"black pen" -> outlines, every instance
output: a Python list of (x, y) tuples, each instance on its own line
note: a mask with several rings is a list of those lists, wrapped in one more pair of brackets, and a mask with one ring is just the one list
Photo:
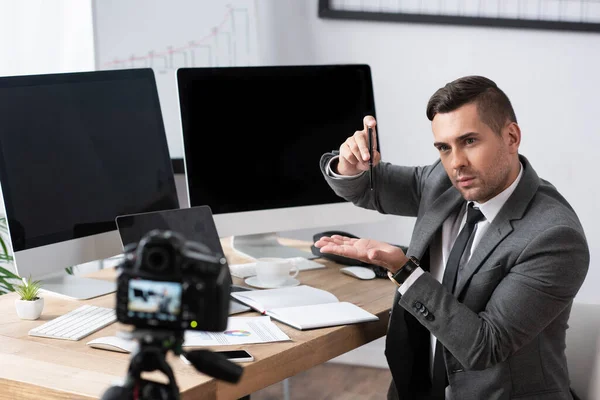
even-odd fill
[(373, 155), (372, 134), (372, 128), (368, 126), (368, 135), (369, 155), (369, 176), (370, 190), (373, 190)]

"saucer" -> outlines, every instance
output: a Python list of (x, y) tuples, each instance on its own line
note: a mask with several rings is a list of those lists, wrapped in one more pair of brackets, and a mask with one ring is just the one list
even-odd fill
[(271, 289), (296, 286), (300, 284), (298, 280), (294, 278), (290, 278), (286, 280), (283, 284), (277, 285), (267, 285), (259, 281), (256, 276), (252, 276), (245, 279), (245, 283), (249, 285), (257, 288), (266, 289)]

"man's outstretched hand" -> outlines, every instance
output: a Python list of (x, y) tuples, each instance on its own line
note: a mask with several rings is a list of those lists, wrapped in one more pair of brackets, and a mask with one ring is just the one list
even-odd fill
[(328, 253), (355, 259), (367, 263), (381, 266), (389, 270), (394, 273), (400, 269), (408, 260), (401, 248), (383, 242), (367, 239), (356, 239), (338, 235), (334, 235), (330, 237), (324, 236), (315, 243), (315, 247), (319, 248), (321, 253)]

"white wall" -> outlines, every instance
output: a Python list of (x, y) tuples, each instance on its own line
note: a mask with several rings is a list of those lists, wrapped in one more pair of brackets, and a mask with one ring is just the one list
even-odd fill
[[(263, 64), (285, 65), (298, 64), (367, 63), (372, 67), (382, 155), (386, 161), (408, 165), (430, 164), (437, 156), (432, 141), (430, 124), (425, 115), (426, 104), (431, 94), (446, 83), (463, 75), (475, 74), (489, 76), (507, 93), (513, 104), (523, 134), (521, 151), (532, 163), (539, 175), (553, 183), (572, 205), (580, 217), (591, 249), (591, 264), (587, 278), (576, 299), (580, 302), (600, 303), (600, 269), (596, 266), (600, 252), (600, 219), (596, 213), (600, 190), (595, 172), (598, 168), (595, 159), (600, 139), (600, 130), (597, 120), (597, 91), (600, 85), (600, 33), (587, 34), (566, 32), (360, 21), (327, 20), (317, 18), (317, 1), (279, 0), (259, 3), (259, 41), (261, 45)], [(350, 232), (400, 244), (408, 244), (414, 219), (398, 217), (391, 221), (369, 226), (346, 227)], [(289, 235), (309, 240), (314, 232), (298, 231)]]
[(95, 69), (94, 60), (92, 18), (91, 2), (82, 0), (0, 0), (0, 76), (54, 73), (91, 70)]

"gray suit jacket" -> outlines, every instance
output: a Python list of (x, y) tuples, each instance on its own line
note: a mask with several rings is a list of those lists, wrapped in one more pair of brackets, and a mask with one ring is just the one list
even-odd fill
[[(429, 332), (433, 333), (444, 346), (451, 398), (455, 400), (528, 399), (571, 399), (565, 351), (565, 335), (572, 302), (587, 273), (589, 262), (589, 253), (584, 231), (573, 209), (551, 184), (539, 178), (527, 159), (520, 156), (524, 171), (520, 182), (480, 241), (469, 261), (461, 272), (453, 295), (428, 273), (423, 274), (403, 296), (396, 294), (387, 332), (386, 355), (393, 378), (388, 397), (401, 399), (424, 398), (429, 386)], [(325, 166), (334, 154), (328, 153), (321, 158), (321, 168), (327, 181), (336, 194), (360, 207), (377, 210), (381, 213), (417, 217), (407, 255), (422, 259), (423, 269), (428, 270), (428, 247), (447, 217), (464, 203), (464, 199), (452, 185), (440, 161), (425, 167), (402, 167), (381, 162), (375, 169), (375, 191), (368, 190), (368, 175), (343, 180), (333, 179), (325, 174)]]

